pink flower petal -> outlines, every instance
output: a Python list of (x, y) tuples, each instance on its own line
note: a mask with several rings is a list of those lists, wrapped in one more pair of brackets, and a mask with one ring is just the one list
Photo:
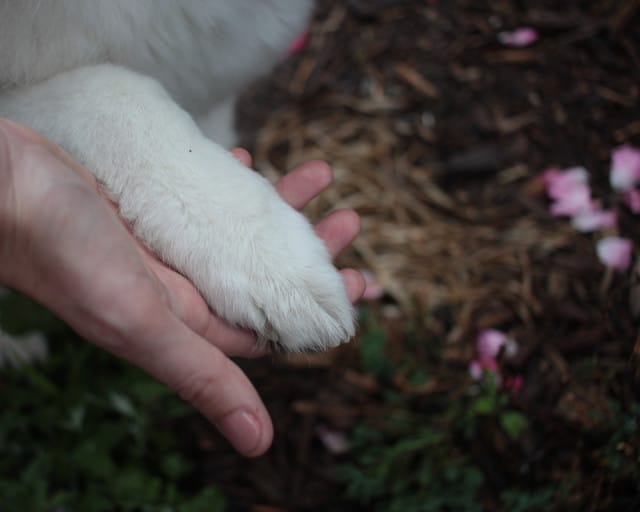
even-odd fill
[(481, 380), (484, 372), (482, 365), (478, 360), (475, 360), (470, 363), (469, 368), (469, 373), (473, 380)]
[(586, 211), (590, 211), (596, 208), (596, 204), (591, 198), (591, 190), (588, 183), (588, 171), (582, 167), (574, 167), (566, 170), (550, 169), (544, 172), (542, 176), (545, 184), (547, 193), (554, 202), (550, 205), (551, 213), (555, 216), (573, 216)]
[(482, 368), (487, 371), (491, 373), (499, 373), (499, 365), (497, 359), (491, 357), (488, 358), (483, 358), (479, 361)]
[(346, 453), (350, 450), (350, 443), (346, 435), (342, 432), (331, 429), (323, 425), (321, 425), (316, 428), (316, 432), (318, 436), (325, 448), (329, 453), (338, 455)]
[(522, 27), (510, 32), (500, 32), (498, 35), (498, 39), (503, 45), (511, 47), (526, 47), (536, 42), (539, 38), (539, 34), (534, 28), (528, 27)]
[(383, 297), (385, 292), (384, 288), (379, 284), (374, 274), (370, 270), (361, 269), (360, 272), (364, 278), (366, 287), (362, 297), (363, 300), (377, 300)]
[(310, 38), (309, 32), (305, 31), (297, 36), (290, 46), (288, 52), (289, 55), (294, 55), (302, 52), (307, 46), (309, 42)]
[(621, 191), (625, 191), (633, 187), (636, 183), (640, 182), (640, 150), (629, 145), (624, 145), (617, 148), (612, 151), (612, 160), (610, 172), (610, 185), (616, 190)]
[(488, 329), (479, 333), (476, 342), (476, 347), (481, 361), (491, 359), (495, 359), (498, 355), (502, 346), (506, 344), (508, 340), (506, 334), (498, 330), (492, 329)]
[(486, 372), (493, 374), (499, 378), (500, 374), (498, 361), (494, 358), (480, 358), (472, 361), (469, 366), (469, 373), (471, 377), (475, 380), (481, 380)]
[(615, 212), (610, 210), (587, 210), (577, 213), (572, 219), (572, 224), (575, 229), (581, 232), (592, 232), (601, 229), (610, 228), (616, 226), (617, 222), (617, 216)]
[(589, 186), (585, 184), (576, 184), (562, 196), (555, 199), (549, 208), (553, 216), (574, 216), (578, 214), (596, 209), (598, 205), (591, 198), (591, 191)]
[(636, 189), (629, 189), (624, 192), (624, 199), (627, 205), (632, 212), (636, 214), (640, 213), (640, 192)]
[(518, 348), (518, 344), (516, 341), (512, 339), (508, 339), (505, 345), (504, 352), (505, 357), (510, 358), (512, 358), (516, 356), (518, 352), (519, 346)]
[(606, 237), (597, 242), (596, 250), (599, 260), (607, 267), (620, 271), (624, 271), (628, 269), (631, 263), (633, 247), (631, 240), (619, 237)]
[(589, 178), (588, 171), (582, 167), (575, 167), (564, 170), (550, 169), (543, 173), (543, 179), (547, 190), (547, 194), (553, 199), (560, 199), (576, 190), (584, 190), (588, 185)]

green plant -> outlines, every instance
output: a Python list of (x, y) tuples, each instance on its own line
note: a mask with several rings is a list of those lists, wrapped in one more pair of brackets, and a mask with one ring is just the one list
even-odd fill
[(346, 466), (347, 493), (350, 498), (369, 506), (371, 510), (383, 512), (437, 512), (443, 510), (454, 510), (464, 512), (474, 512), (482, 510), (476, 496), (483, 481), (482, 472), (462, 453), (456, 449), (452, 438), (446, 430), (428, 426), (407, 425), (392, 433), (384, 433), (368, 428), (358, 428), (353, 437), (354, 449), (358, 454), (353, 463)]
[(608, 441), (600, 451), (600, 455), (611, 473), (618, 479), (628, 479), (635, 482), (636, 489), (640, 494), (640, 403), (634, 403), (628, 412), (623, 412), (618, 404), (612, 402), (611, 406), (614, 411), (610, 421), (611, 434)]
[(385, 332), (374, 319), (370, 311), (365, 310), (362, 323), (364, 327), (360, 346), (362, 369), (377, 378), (382, 385), (384, 405), (392, 412), (378, 424), (358, 427), (352, 434), (352, 459), (343, 469), (348, 499), (366, 506), (368, 510), (384, 512), (435, 512), (446, 510), (473, 512), (482, 510), (477, 494), (483, 484), (483, 474), (466, 453), (456, 446), (457, 433), (446, 425), (451, 421), (450, 410), (435, 397), (432, 417), (415, 408), (410, 398), (394, 385), (394, 377), (400, 374), (409, 385), (424, 386), (429, 382), (430, 370), (411, 361), (390, 361), (386, 351), (387, 342)]
[(501, 494), (502, 503), (509, 512), (536, 512), (550, 510), (553, 500), (555, 492), (553, 488), (548, 487), (546, 488), (537, 490), (533, 492), (513, 489), (505, 491)]
[(190, 409), (166, 388), (138, 370), (80, 340), (64, 326), (36, 305), (17, 295), (0, 298), (4, 328), (16, 333), (26, 328), (44, 328), (50, 340), (51, 356), (44, 364), (2, 370), (0, 438), (0, 509), (28, 511), (131, 511), (168, 512), (177, 510), (191, 512), (225, 510), (224, 498), (216, 488), (193, 489), (189, 484), (193, 469), (175, 425), (184, 421)]
[[(529, 421), (512, 403), (509, 393), (502, 388), (491, 373), (482, 381), (472, 385), (463, 369), (444, 368), (443, 351), (434, 350), (427, 359), (421, 361), (408, 357), (391, 361), (386, 352), (387, 342), (384, 331), (366, 310), (360, 347), (362, 370), (377, 378), (382, 390), (381, 397), (387, 415), (376, 419), (372, 424), (359, 427), (352, 434), (352, 459), (345, 465), (343, 473), (348, 497), (369, 510), (384, 512), (430, 512), (451, 511), (474, 512), (484, 509), (481, 495), (486, 483), (485, 468), (478, 464), (472, 446), (494, 436), (513, 442), (520, 440), (529, 428)], [(458, 387), (449, 391), (457, 399), (438, 393), (412, 396), (399, 387), (399, 382), (427, 390), (430, 379), (444, 373), (455, 374)], [(530, 494), (514, 489), (505, 496), (505, 503), (524, 512), (549, 499), (546, 494)], [(406, 340), (414, 345), (417, 340)]]
[(480, 383), (473, 388), (474, 393), (458, 403), (459, 408), (455, 415), (460, 427), (468, 437), (475, 435), (479, 426), (495, 428), (499, 427), (514, 441), (519, 439), (529, 427), (529, 422), (523, 414), (511, 406), (510, 397), (499, 385), (493, 374), (488, 374)]
[(361, 364), (364, 370), (368, 373), (382, 379), (388, 378), (391, 372), (391, 367), (386, 352), (386, 334), (375, 318), (371, 311), (364, 306), (361, 311), (361, 324), (364, 326), (363, 333), (360, 343), (360, 352)]

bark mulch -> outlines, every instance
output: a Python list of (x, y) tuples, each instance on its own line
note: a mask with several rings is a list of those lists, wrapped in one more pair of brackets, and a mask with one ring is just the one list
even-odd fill
[[(298, 163), (317, 158), (331, 162), (336, 174), (335, 186), (307, 209), (315, 220), (335, 208), (354, 208), (362, 215), (362, 235), (339, 260), (340, 265), (373, 270), (388, 294), (370, 308), (386, 332), (389, 360), (423, 362), (433, 375), (429, 389), (414, 389), (398, 375), (392, 385), (401, 392), (418, 396), (438, 392), (455, 400), (457, 391), (469, 386), (466, 367), (474, 355), (474, 338), (481, 329), (498, 327), (520, 343), (516, 358), (504, 363), (506, 373), (524, 375), (524, 388), (512, 399), (539, 430), (514, 450), (487, 434), (481, 451), (471, 454), (487, 475), (487, 507), (515, 480), (535, 483), (581, 475), (579, 503), (588, 502), (591, 510), (609, 510), (617, 493), (631, 492), (610, 483), (609, 470), (592, 449), (608, 431), (599, 428), (599, 419), (640, 401), (639, 349), (634, 305), (640, 293), (630, 274), (607, 271), (595, 256), (596, 235), (577, 233), (566, 220), (551, 217), (539, 176), (545, 168), (583, 165), (590, 170), (594, 194), (619, 212), (620, 228), (614, 232), (640, 243), (638, 222), (607, 184), (611, 148), (624, 143), (640, 144), (640, 2), (615, 0), (554, 1), (478, 0), (322, 0), (312, 25), (309, 47), (289, 59), (268, 80), (256, 85), (240, 104), (240, 133), (256, 159), (256, 167), (272, 179)], [(350, 433), (354, 427), (386, 413), (380, 382), (361, 369), (358, 341), (329, 354), (242, 363), (268, 405), (275, 421), (276, 441), (269, 454), (248, 462), (233, 454), (203, 422), (194, 425), (204, 480), (219, 483), (235, 507), (258, 511), (303, 510), (358, 510), (341, 496), (344, 490), (337, 468), (350, 455), (331, 453), (320, 440), (325, 431)], [(528, 25), (539, 30), (540, 41), (526, 48), (508, 48), (499, 43), (497, 33)], [(619, 450), (638, 461), (638, 444), (622, 444)], [(435, 345), (443, 349), (440, 363), (434, 368), (430, 351)]]

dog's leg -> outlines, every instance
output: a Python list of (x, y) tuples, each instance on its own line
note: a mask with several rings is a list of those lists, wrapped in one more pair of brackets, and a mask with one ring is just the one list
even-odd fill
[(0, 97), (0, 115), (27, 124), (57, 142), (91, 170), (110, 192), (135, 233), (163, 259), (190, 278), (215, 311), (232, 323), (254, 329), (260, 338), (277, 341), (287, 350), (321, 349), (336, 345), (350, 337), (354, 331), (353, 310), (346, 295), (341, 277), (331, 264), (327, 249), (304, 217), (285, 204), (266, 180), (243, 166), (227, 152), (204, 137), (191, 117), (179, 108), (156, 81), (111, 64), (79, 69), (58, 75), (42, 83)]

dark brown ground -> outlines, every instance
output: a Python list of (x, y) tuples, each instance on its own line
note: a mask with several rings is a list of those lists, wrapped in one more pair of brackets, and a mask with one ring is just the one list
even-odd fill
[[(611, 148), (626, 142), (640, 144), (640, 2), (619, 0), (535, 0), (322, 0), (313, 24), (311, 43), (303, 53), (288, 60), (271, 79), (256, 87), (241, 105), (241, 131), (261, 170), (271, 177), (301, 161), (321, 157), (336, 166), (336, 187), (308, 211), (314, 218), (333, 207), (354, 207), (363, 215), (363, 235), (339, 263), (373, 269), (389, 293), (385, 300), (371, 306), (387, 332), (387, 349), (391, 360), (424, 364), (433, 377), (429, 389), (413, 389), (398, 376), (391, 385), (396, 391), (417, 396), (410, 411), (423, 414), (421, 398), (435, 392), (455, 401), (470, 385), (466, 369), (474, 354), (474, 338), (480, 329), (492, 327), (508, 331), (521, 345), (517, 358), (505, 365), (505, 372), (524, 375), (525, 385), (513, 402), (531, 420), (532, 430), (519, 446), (505, 446), (504, 440), (490, 432), (469, 449), (474, 462), (484, 469), (486, 482), (481, 499), (488, 509), (499, 510), (496, 499), (501, 490), (525, 483), (535, 486), (580, 475), (581, 484), (568, 501), (581, 510), (614, 510), (615, 496), (635, 493), (631, 481), (615, 480), (595, 449), (611, 431), (599, 427), (597, 420), (640, 401), (637, 330), (628, 301), (633, 288), (629, 275), (606, 272), (594, 254), (596, 235), (579, 235), (563, 220), (550, 217), (537, 175), (548, 166), (584, 165), (591, 171), (594, 194), (620, 211), (620, 234), (640, 243), (638, 223), (607, 184)], [(275, 420), (276, 440), (270, 453), (255, 461), (241, 460), (203, 424), (197, 425), (203, 480), (219, 483), (237, 510), (358, 510), (357, 505), (345, 502), (336, 467), (350, 457), (331, 455), (318, 440), (318, 428), (327, 427), (349, 434), (355, 425), (374, 422), (387, 413), (379, 382), (361, 371), (357, 342), (333, 354), (245, 364)], [(497, 32), (528, 25), (540, 30), (540, 42), (528, 48), (510, 50), (497, 42)], [(621, 441), (620, 450), (632, 461), (639, 462), (638, 443)], [(434, 347), (442, 348), (442, 358), (433, 363)]]

